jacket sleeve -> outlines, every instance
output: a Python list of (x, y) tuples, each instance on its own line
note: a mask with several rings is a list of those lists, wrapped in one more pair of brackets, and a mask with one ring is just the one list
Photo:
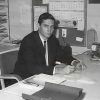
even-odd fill
[(75, 60), (75, 59), (72, 55), (72, 49), (70, 45), (68, 43), (66, 46), (62, 46), (58, 44), (57, 55), (58, 60), (57, 58), (57, 60), (63, 63), (67, 63), (66, 64), (70, 65), (73, 60)]
[[(35, 55), (36, 52), (34, 51), (34, 47), (36, 51), (35, 45), (33, 48), (33, 43), (32, 45), (29, 41), (28, 43), (25, 39), (25, 41), (22, 41), (18, 55), (18, 59), (16, 63), (15, 69), (15, 73), (19, 75), (23, 78), (23, 77), (26, 78), (36, 74), (44, 73), (47, 74), (52, 74), (53, 70), (53, 66), (47, 67), (45, 64), (39, 64), (39, 61), (37, 65), (37, 61)], [(40, 54), (39, 56), (38, 54), (38, 60), (39, 58)], [(44, 63), (44, 59), (43, 62)]]

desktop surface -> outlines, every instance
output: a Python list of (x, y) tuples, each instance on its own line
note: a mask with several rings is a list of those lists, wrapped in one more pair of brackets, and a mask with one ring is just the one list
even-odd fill
[[(61, 84), (63, 85), (70, 86), (74, 87), (83, 88), (83, 93), (84, 91), (85, 95), (83, 99), (84, 100), (99, 100), (100, 98), (100, 94), (99, 96), (100, 90), (100, 77), (99, 79), (100, 75), (100, 62), (98, 61), (91, 61), (89, 56), (85, 54), (80, 55), (82, 54), (79, 55), (75, 57), (83, 61), (87, 67), (84, 71), (81, 72), (81, 71), (73, 73), (74, 74), (65, 75), (61, 76), (63, 75), (58, 75), (58, 76), (66, 78), (66, 81), (62, 82)], [(22, 93), (28, 94), (30, 95), (44, 88), (41, 86), (29, 86), (31, 85), (27, 86), (27, 85), (22, 83), (22, 81), (18, 83), (17, 83), (6, 88), (1, 91), (0, 92), (0, 99), (3, 100), (25, 100), (22, 97)], [(9, 95), (9, 99), (7, 98)]]
[(19, 45), (12, 44), (2, 43), (0, 45), (0, 54), (5, 53), (10, 51), (19, 50)]

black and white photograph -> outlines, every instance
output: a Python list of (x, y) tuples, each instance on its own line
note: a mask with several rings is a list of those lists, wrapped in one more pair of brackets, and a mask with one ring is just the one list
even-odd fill
[(100, 100), (100, 42), (100, 0), (0, 0), (0, 100)]

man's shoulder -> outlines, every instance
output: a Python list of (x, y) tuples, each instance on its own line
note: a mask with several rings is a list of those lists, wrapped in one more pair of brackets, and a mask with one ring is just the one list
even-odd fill
[(37, 36), (38, 32), (36, 31), (34, 31), (32, 32), (27, 35), (22, 39), (22, 43), (32, 43), (30, 44), (34, 43), (35, 40), (38, 35)]
[(38, 32), (37, 31), (33, 31), (27, 35), (22, 39), (24, 40), (31, 39), (35, 38)]
[(35, 31), (32, 31), (32, 32), (25, 36), (24, 38), (32, 37), (37, 36), (35, 35), (39, 32)]

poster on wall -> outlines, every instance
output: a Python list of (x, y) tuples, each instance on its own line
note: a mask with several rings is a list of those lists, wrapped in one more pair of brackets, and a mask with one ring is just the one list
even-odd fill
[(92, 4), (100, 4), (100, 0), (89, 0), (89, 3)]

